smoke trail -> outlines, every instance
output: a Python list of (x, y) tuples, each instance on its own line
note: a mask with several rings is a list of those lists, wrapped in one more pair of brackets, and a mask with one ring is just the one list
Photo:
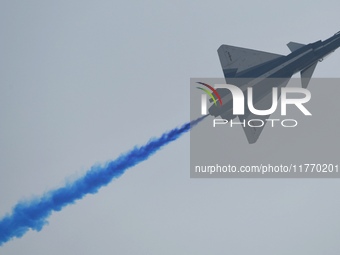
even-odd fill
[(0, 220), (0, 246), (14, 237), (21, 237), (30, 229), (40, 231), (47, 222), (47, 219), (53, 211), (59, 211), (67, 205), (75, 203), (75, 201), (81, 199), (86, 195), (90, 193), (94, 194), (102, 187), (110, 183), (112, 179), (120, 177), (126, 170), (147, 159), (164, 146), (177, 139), (183, 134), (188, 131), (207, 116), (204, 116), (165, 133), (157, 138), (150, 139), (147, 144), (140, 146), (136, 146), (131, 150), (121, 155), (116, 159), (107, 163), (103, 166), (94, 166), (83, 176), (71, 183), (67, 184), (63, 187), (47, 192), (40, 197), (29, 201), (24, 201), (17, 203), (13, 209), (11, 214), (6, 216)]

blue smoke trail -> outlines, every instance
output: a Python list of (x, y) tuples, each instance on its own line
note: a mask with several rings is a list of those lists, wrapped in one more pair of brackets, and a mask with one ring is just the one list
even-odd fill
[(47, 219), (53, 211), (59, 211), (66, 206), (82, 198), (89, 193), (94, 194), (102, 187), (110, 183), (113, 179), (121, 176), (126, 170), (147, 159), (156, 152), (169, 143), (177, 139), (183, 134), (188, 131), (207, 116), (204, 116), (165, 133), (157, 138), (150, 139), (147, 144), (140, 146), (136, 146), (131, 150), (121, 155), (116, 159), (107, 163), (103, 166), (94, 166), (83, 176), (71, 183), (67, 184), (63, 187), (47, 192), (40, 197), (29, 201), (23, 201), (16, 204), (13, 209), (11, 214), (6, 216), (0, 220), (0, 246), (15, 237), (21, 237), (30, 229), (40, 231), (47, 222)]

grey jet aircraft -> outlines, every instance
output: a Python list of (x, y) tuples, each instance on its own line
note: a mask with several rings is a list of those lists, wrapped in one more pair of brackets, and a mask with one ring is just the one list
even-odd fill
[[(301, 76), (302, 87), (307, 88), (314, 71), (318, 63), (322, 61), (325, 57), (335, 51), (340, 45), (340, 31), (325, 41), (319, 41), (305, 45), (300, 43), (290, 42), (287, 45), (291, 52), (287, 56), (227, 45), (219, 46), (218, 53), (225, 78), (227, 83), (238, 86), (241, 90), (245, 91), (250, 86), (254, 87), (253, 94), (253, 103), (255, 108), (260, 109), (267, 109), (268, 105), (272, 100), (271, 94), (273, 86), (281, 88), (286, 86), (290, 79), (295, 73), (300, 72)], [(241, 116), (235, 116), (232, 112), (232, 98), (226, 89), (216, 89), (223, 100), (223, 106), (213, 104), (209, 109), (209, 114), (215, 116), (220, 116), (224, 119), (229, 120), (239, 117), (240, 121), (247, 121), (251, 119), (259, 119), (263, 120), (268, 119), (269, 116), (261, 116), (255, 115), (248, 110), (250, 109), (245, 109), (245, 114)], [(249, 143), (255, 143), (259, 137), (265, 125), (258, 127), (250, 127), (246, 125), (243, 127)], [(274, 85), (271, 78), (276, 80)]]

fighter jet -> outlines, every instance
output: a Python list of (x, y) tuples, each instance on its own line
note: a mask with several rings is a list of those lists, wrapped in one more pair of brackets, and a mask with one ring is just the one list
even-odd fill
[[(218, 50), (218, 53), (225, 79), (228, 84), (236, 85), (244, 92), (249, 86), (253, 87), (253, 103), (255, 108), (260, 109), (267, 109), (267, 105), (272, 102), (271, 92), (273, 87), (285, 87), (291, 78), (295, 73), (300, 72), (301, 76), (302, 87), (307, 88), (314, 71), (318, 63), (322, 61), (325, 57), (335, 51), (340, 45), (340, 31), (324, 41), (319, 41), (305, 45), (300, 43), (290, 42), (287, 45), (291, 52), (287, 56), (227, 45), (221, 45)], [(239, 117), (240, 121), (247, 121), (253, 119), (259, 119), (264, 120), (269, 118), (269, 116), (261, 116), (255, 115), (246, 109), (244, 115), (234, 116), (232, 110), (232, 98), (229, 91), (223, 89), (217, 90), (223, 101), (223, 105), (221, 106), (214, 104), (209, 108), (209, 114), (215, 116), (220, 116), (224, 119), (229, 120)], [(243, 127), (249, 143), (255, 143), (259, 137), (265, 125), (258, 127), (250, 127), (246, 125)], [(271, 78), (275, 78), (274, 84)]]

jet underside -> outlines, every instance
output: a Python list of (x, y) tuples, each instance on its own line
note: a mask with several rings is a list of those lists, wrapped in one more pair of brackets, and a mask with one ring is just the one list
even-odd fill
[[(223, 45), (218, 49), (218, 53), (226, 82), (233, 85), (237, 86), (245, 92), (248, 87), (253, 87), (253, 104), (256, 109), (266, 109), (270, 108), (272, 100), (271, 93), (273, 87), (283, 88), (287, 85), (291, 77), (297, 72), (301, 73), (301, 84), (303, 88), (307, 88), (308, 84), (319, 61), (322, 61), (324, 57), (335, 51), (340, 45), (340, 32), (324, 41), (319, 41), (307, 45), (293, 42), (288, 43), (287, 45), (291, 51), (287, 56), (244, 48), (227, 45)], [(223, 106), (212, 105), (209, 110), (209, 113), (214, 116), (221, 116), (221, 118), (229, 120), (239, 117), (240, 121), (251, 119), (266, 119), (270, 116), (257, 116), (253, 114), (246, 108), (245, 114), (241, 116), (236, 116), (232, 114), (232, 98), (225, 89), (217, 89), (223, 100)], [(255, 143), (259, 137), (265, 125), (255, 128), (243, 127), (249, 143)], [(275, 83), (271, 82), (275, 78)]]

